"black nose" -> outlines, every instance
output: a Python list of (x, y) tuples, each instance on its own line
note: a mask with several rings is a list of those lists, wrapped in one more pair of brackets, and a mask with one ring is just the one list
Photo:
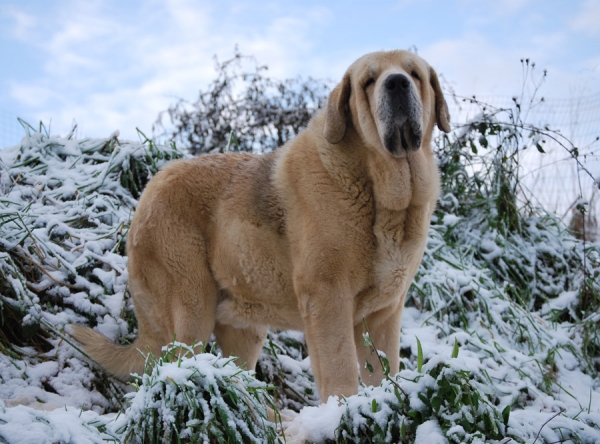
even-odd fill
[(408, 89), (410, 85), (410, 82), (406, 75), (400, 74), (392, 74), (387, 77), (385, 84), (386, 89), (391, 91), (397, 89), (404, 89), (404, 90)]

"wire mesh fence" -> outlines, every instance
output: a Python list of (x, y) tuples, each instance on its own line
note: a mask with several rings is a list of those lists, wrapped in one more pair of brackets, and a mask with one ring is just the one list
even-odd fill
[(16, 115), (6, 110), (0, 110), (0, 149), (17, 144), (21, 139), (25, 133), (23, 127), (19, 123)]
[[(544, 153), (531, 149), (523, 152), (521, 158), (522, 171), (520, 178), (524, 190), (546, 209), (555, 213), (569, 224), (579, 212), (577, 205), (587, 202), (587, 224), (586, 231), (594, 238), (599, 239), (598, 221), (600, 214), (600, 93), (593, 95), (563, 99), (539, 99), (534, 102), (522, 104), (522, 114), (523, 120), (540, 128), (547, 128), (560, 131), (577, 149), (581, 166), (577, 164), (569, 150), (549, 138), (543, 146)], [(459, 123), (473, 119), (480, 109), (460, 100), (451, 100), (449, 106), (453, 121)], [(491, 96), (478, 96), (477, 100), (494, 108), (515, 108), (514, 97)]]

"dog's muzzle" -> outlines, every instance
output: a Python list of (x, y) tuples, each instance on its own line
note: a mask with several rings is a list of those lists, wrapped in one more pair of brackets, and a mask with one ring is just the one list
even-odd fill
[(393, 154), (400, 154), (404, 151), (419, 149), (422, 137), (421, 118), (421, 104), (410, 80), (406, 75), (399, 73), (388, 75), (385, 80), (383, 88), (383, 98), (379, 112), (383, 128), (382, 138), (386, 149)]

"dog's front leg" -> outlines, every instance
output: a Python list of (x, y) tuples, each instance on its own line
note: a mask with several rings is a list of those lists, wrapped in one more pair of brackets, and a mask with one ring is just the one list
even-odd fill
[(356, 352), (353, 335), (353, 316), (354, 306), (352, 296), (349, 291), (345, 291), (341, 285), (333, 283), (297, 282), (297, 290), (299, 307), (305, 328), (305, 335), (312, 366), (322, 402), (326, 402), (329, 396), (349, 396), (357, 393), (358, 387), (358, 376)]

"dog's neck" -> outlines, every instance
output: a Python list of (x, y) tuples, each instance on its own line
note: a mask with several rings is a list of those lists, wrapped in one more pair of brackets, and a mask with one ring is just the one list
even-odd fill
[(319, 153), (324, 166), (343, 189), (351, 194), (355, 194), (357, 186), (363, 189), (369, 188), (373, 195), (375, 204), (380, 208), (384, 208), (394, 211), (402, 211), (412, 206), (433, 206), (438, 197), (439, 179), (432, 151), (429, 145), (431, 137), (424, 137), (423, 145), (419, 150), (409, 152), (402, 158), (387, 155), (372, 147), (369, 154), (364, 151), (364, 143), (356, 132), (349, 129), (343, 141), (335, 145), (327, 144), (320, 149)]
[(366, 158), (366, 171), (373, 184), (374, 196), (378, 207), (382, 207), (390, 210), (401, 211), (407, 209), (411, 203), (413, 191), (413, 185), (411, 175), (410, 165), (407, 157), (398, 158), (390, 156), (384, 156), (377, 152)]

